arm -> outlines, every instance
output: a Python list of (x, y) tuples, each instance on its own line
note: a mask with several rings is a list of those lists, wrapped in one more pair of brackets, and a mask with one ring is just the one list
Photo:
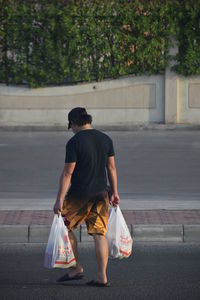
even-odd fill
[(63, 202), (71, 181), (71, 177), (73, 173), (76, 163), (74, 162), (72, 163), (65, 163), (60, 179), (59, 187), (56, 201), (53, 209), (55, 214), (59, 214), (59, 212), (61, 212), (63, 206)]
[(106, 165), (108, 177), (111, 188), (112, 195), (110, 199), (110, 204), (114, 206), (117, 206), (120, 202), (120, 198), (118, 194), (117, 185), (117, 174), (115, 165), (115, 161), (114, 156), (109, 156), (107, 162), (107, 167)]

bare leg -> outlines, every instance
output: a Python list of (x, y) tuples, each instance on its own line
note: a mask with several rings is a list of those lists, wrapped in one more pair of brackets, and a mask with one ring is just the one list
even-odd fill
[(76, 261), (76, 266), (75, 268), (71, 268), (69, 272), (69, 276), (72, 277), (78, 274), (83, 272), (83, 268), (81, 264), (78, 256), (77, 241), (75, 236), (73, 232), (71, 231), (67, 234), (69, 234), (69, 236), (72, 248)]
[(98, 266), (98, 270), (97, 275), (95, 281), (102, 283), (107, 283), (107, 276), (106, 272), (108, 260), (108, 244), (106, 238), (104, 237), (106, 236), (94, 234), (93, 236), (95, 243), (95, 250), (97, 261)]

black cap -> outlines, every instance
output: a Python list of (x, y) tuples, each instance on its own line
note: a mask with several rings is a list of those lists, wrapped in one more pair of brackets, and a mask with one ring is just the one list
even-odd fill
[(86, 115), (87, 115), (87, 112), (85, 108), (81, 107), (77, 107), (73, 109), (69, 112), (68, 117), (68, 121), (69, 121), (68, 125), (68, 129), (72, 128), (71, 127), (71, 123), (72, 121), (76, 123), (81, 117), (81, 116)]

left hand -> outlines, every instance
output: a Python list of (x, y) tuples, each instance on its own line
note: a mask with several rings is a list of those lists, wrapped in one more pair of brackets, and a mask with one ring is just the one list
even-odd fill
[(61, 207), (60, 202), (56, 201), (53, 208), (54, 213), (58, 215), (58, 217), (61, 213), (62, 207), (61, 209), (60, 205)]

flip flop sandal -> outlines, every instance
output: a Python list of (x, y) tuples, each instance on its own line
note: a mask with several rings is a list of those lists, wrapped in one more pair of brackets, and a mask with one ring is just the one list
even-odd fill
[(110, 287), (111, 286), (110, 282), (104, 283), (97, 282), (93, 280), (91, 281), (90, 281), (86, 283), (88, 286), (101, 287)]
[(78, 280), (83, 279), (84, 275), (81, 273), (78, 274), (72, 277), (70, 277), (68, 273), (58, 279), (56, 282), (63, 282), (67, 281)]

